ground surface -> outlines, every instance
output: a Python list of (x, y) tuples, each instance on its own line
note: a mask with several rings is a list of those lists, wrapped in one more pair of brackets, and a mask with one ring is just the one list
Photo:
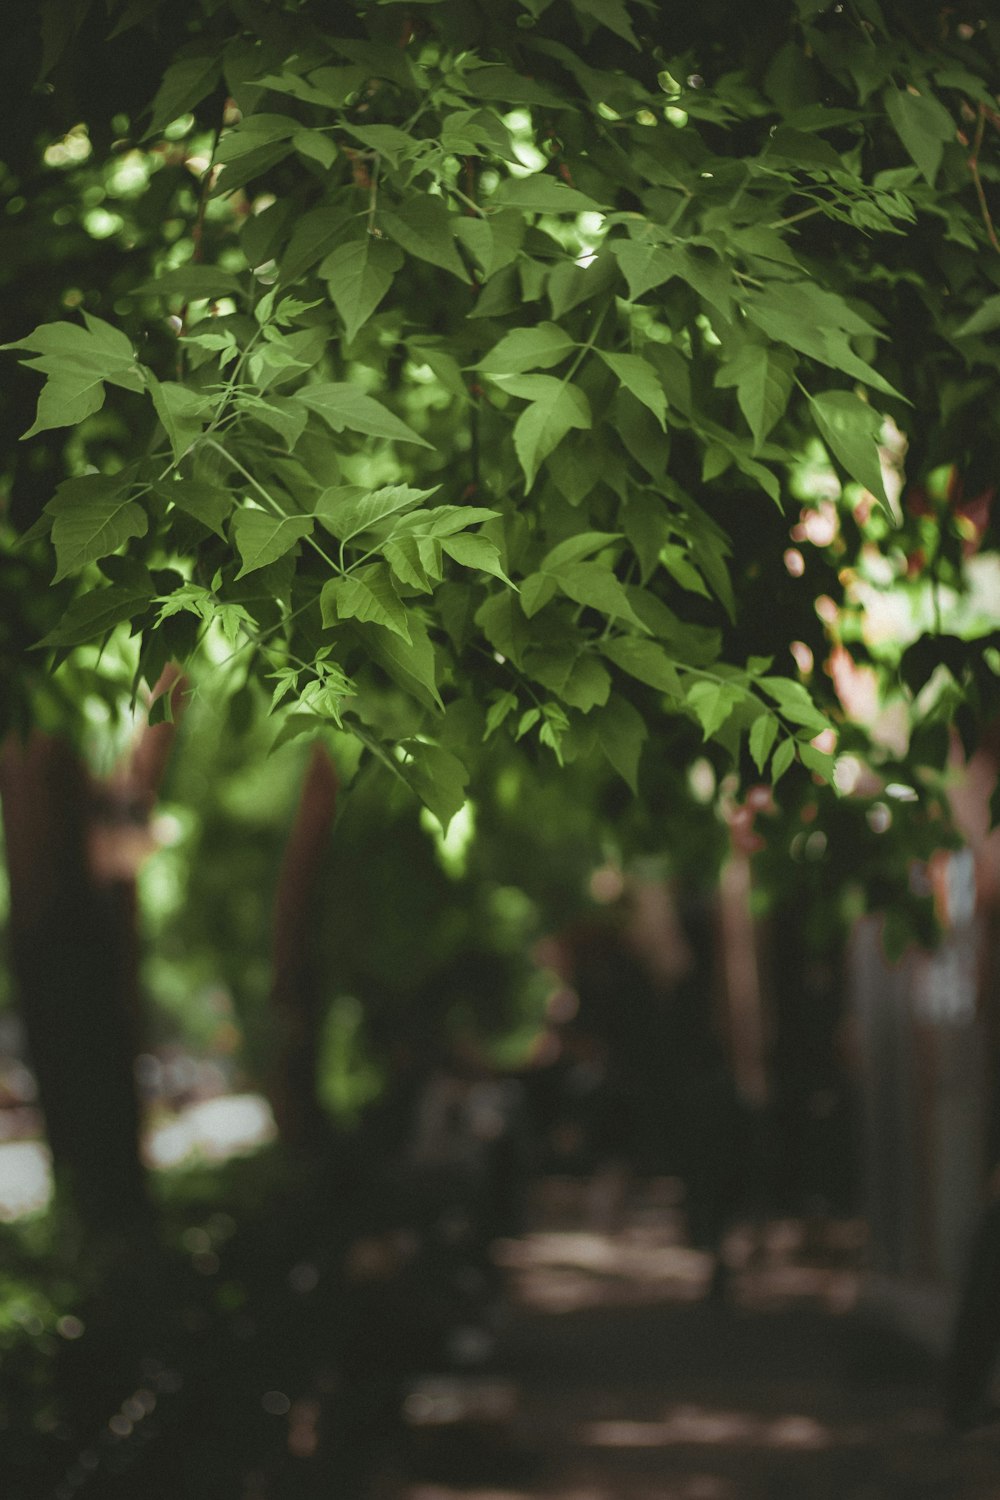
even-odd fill
[[(746, 1267), (735, 1273), (725, 1302), (705, 1297), (708, 1261), (678, 1244), (676, 1213), (647, 1194), (610, 1228), (609, 1206), (552, 1183), (539, 1201), (531, 1231), (503, 1248), (515, 1295), (492, 1364), (478, 1376), (423, 1382), (411, 1394), (410, 1479), (386, 1482), (384, 1493), (410, 1500), (796, 1500), (1000, 1500), (1000, 1430), (973, 1437), (953, 1437), (940, 1420), (940, 1374), (928, 1357), (858, 1311), (859, 1258), (854, 1227), (844, 1224), (811, 1244), (801, 1225), (767, 1225)], [(749, 1252), (750, 1238), (732, 1247), (737, 1260)]]

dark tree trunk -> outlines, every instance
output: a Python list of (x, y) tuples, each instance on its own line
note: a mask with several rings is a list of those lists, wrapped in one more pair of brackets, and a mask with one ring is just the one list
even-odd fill
[(316, 929), (321, 918), (317, 906), (318, 881), (335, 816), (338, 784), (335, 768), (323, 746), (315, 745), (304, 778), (299, 804), (285, 849), (277, 886), (274, 926), (272, 1002), (276, 1031), (276, 1059), (270, 1086), (271, 1100), (282, 1141), (290, 1151), (309, 1155), (321, 1148), (327, 1134), (327, 1121), (318, 1098), (316, 1072), (323, 1013), (322, 978), (317, 954)]
[[(173, 722), (145, 728), (126, 764), (107, 780), (95, 783), (68, 741), (36, 731), (25, 741), (10, 735), (0, 748), (0, 786), (10, 887), (10, 932), (12, 967), (61, 1198), (74, 1212), (88, 1244), (123, 1235), (150, 1221), (150, 1207), (139, 1149), (139, 1106), (133, 1070), (139, 1031), (139, 954), (135, 874), (152, 845), (147, 820), (175, 736)], [(185, 683), (171, 667), (153, 692), (170, 690), (178, 709)]]

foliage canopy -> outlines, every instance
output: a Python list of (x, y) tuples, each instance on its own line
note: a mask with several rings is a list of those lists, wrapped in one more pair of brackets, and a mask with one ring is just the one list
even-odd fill
[[(374, 4), (202, 0), (198, 5), (111, 4), (107, 100), (48, 149), (70, 170), (117, 114), (108, 162), (157, 194), (164, 230), (139, 242), (123, 208), (116, 233), (131, 244), (112, 286), (80, 294), (80, 317), (44, 323), (7, 346), (44, 379), (29, 440), (51, 447), (71, 427), (62, 480), (45, 496), (21, 546), (51, 560), (56, 608), (39, 644), (116, 695), (154, 686), (166, 663), (208, 653), (210, 690), (238, 700), (265, 690), (281, 741), (323, 729), (350, 736), (394, 770), (446, 825), (495, 735), (538, 744), (563, 763), (599, 755), (634, 788), (644, 743), (668, 718), (686, 720), (747, 775), (780, 778), (796, 762), (823, 779), (832, 775), (830, 716), (845, 717), (823, 674), (786, 667), (789, 622), (766, 596), (781, 567), (781, 508), (841, 496), (840, 520), (820, 550), (840, 610), (844, 569), (874, 554), (934, 596), (938, 634), (940, 589), (968, 594), (962, 557), (981, 542), (998, 445), (983, 408), (1000, 320), (1000, 255), (990, 211), (997, 128), (995, 27), (970, 9), (798, 0), (743, 21), (711, 2), (692, 15), (624, 0), (395, 0)], [(98, 7), (46, 4), (42, 72), (58, 106), (77, 30), (105, 24)], [(115, 58), (138, 38), (157, 49), (160, 83), (141, 113), (114, 98)], [(939, 721), (994, 690), (990, 651), (974, 666), (959, 652), (947, 694), (932, 693), (915, 714)], [(911, 704), (948, 651), (927, 648), (902, 682)], [(960, 633), (996, 644), (989, 612), (970, 610)], [(944, 768), (939, 737), (917, 745), (927, 776)], [(826, 489), (795, 489), (810, 463)]]

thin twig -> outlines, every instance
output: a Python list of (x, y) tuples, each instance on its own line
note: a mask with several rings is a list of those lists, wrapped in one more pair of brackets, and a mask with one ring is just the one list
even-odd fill
[[(227, 449), (210, 438), (204, 440), (204, 445), (213, 448), (231, 464), (267, 503), (272, 513), (282, 520), (295, 519), (287, 515), (269, 493), (243, 465)], [(303, 538), (328, 565), (333, 573), (338, 574), (342, 571), (327, 553), (315, 540), (310, 533)]]
[(994, 250), (1000, 254), (1000, 243), (992, 219), (979, 172), (978, 159), (983, 137), (987, 114), (984, 104), (979, 104), (977, 125), (971, 152), (967, 160), (967, 164), (971, 173), (981, 213), (989, 240)]

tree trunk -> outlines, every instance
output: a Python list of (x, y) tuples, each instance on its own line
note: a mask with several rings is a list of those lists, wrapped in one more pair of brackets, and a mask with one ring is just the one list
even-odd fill
[[(87, 1243), (127, 1233), (150, 1219), (150, 1209), (139, 1151), (139, 1105), (133, 1071), (139, 1031), (139, 958), (135, 874), (152, 845), (147, 820), (175, 733), (173, 724), (161, 724), (143, 731), (127, 765), (106, 781), (94, 783), (68, 741), (36, 731), (25, 741), (11, 735), (0, 748), (0, 786), (10, 887), (10, 925), (12, 968), (42, 1106), (59, 1196), (74, 1212)], [(172, 668), (154, 691), (170, 690), (178, 702), (185, 683)]]
[(58, 1183), (75, 1209), (88, 1239), (128, 1228), (147, 1214), (147, 1202), (138, 1151), (138, 1108), (133, 1072), (136, 995), (133, 886), (124, 880), (97, 883), (89, 858), (91, 797), (85, 770), (68, 743), (36, 733), (25, 744), (9, 739), (0, 758), (0, 782), (10, 880), (12, 964)]
[(338, 783), (335, 769), (323, 746), (315, 744), (307, 767), (297, 812), (288, 838), (277, 885), (274, 926), (272, 1005), (277, 1032), (276, 1059), (270, 1086), (271, 1100), (282, 1141), (290, 1151), (309, 1155), (321, 1148), (327, 1134), (327, 1121), (317, 1095), (316, 1069), (323, 1014), (323, 992), (315, 934), (320, 915), (317, 909), (317, 888), (323, 857), (335, 818)]

